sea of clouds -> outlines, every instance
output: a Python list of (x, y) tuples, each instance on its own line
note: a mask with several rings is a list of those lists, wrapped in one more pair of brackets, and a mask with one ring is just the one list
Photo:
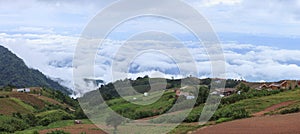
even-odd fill
[[(51, 33), (0, 33), (0, 45), (4, 46), (23, 59), (28, 66), (39, 70), (51, 78), (57, 80), (66, 87), (73, 89), (73, 65), (72, 63), (76, 46), (78, 40), (78, 36), (62, 35)], [(251, 44), (241, 44), (234, 42), (224, 42), (221, 44), (223, 49), (226, 63), (226, 77), (236, 79), (245, 79), (249, 81), (276, 81), (284, 79), (300, 79), (300, 50), (291, 50), (278, 48), (270, 46), (259, 46)], [(180, 53), (181, 50), (186, 49), (190, 52), (194, 59), (192, 62), (189, 58), (184, 62), (177, 63), (169, 57), (160, 53), (145, 53), (133, 59), (128, 69), (117, 73), (126, 73), (128, 77), (134, 78), (159, 72), (165, 74), (169, 78), (173, 77), (178, 78), (188, 76), (190, 75), (188, 70), (179, 70), (178, 65), (180, 64), (188, 66), (193, 62), (195, 62), (199, 71), (198, 78), (211, 77), (211, 63), (207, 54), (204, 48), (196, 42), (185, 42), (186, 46), (184, 47), (177, 47), (176, 50)], [(95, 47), (98, 51), (96, 55), (95, 66), (95, 78), (104, 80), (106, 83), (112, 81), (111, 72), (111, 66), (113, 61), (115, 62), (124, 60), (125, 59), (113, 57), (124, 42), (122, 41), (110, 40), (105, 40), (105, 45), (99, 48)], [(166, 46), (164, 49), (173, 49), (175, 45), (170, 42), (165, 42)], [(134, 49), (138, 50), (145, 47), (147, 43), (138, 42), (142, 45)], [(148, 44), (154, 44), (158, 42), (155, 42), (148, 41)]]

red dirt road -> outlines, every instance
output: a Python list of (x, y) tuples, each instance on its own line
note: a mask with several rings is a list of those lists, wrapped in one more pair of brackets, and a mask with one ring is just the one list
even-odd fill
[(264, 110), (257, 113), (253, 114), (254, 117), (260, 116), (264, 116), (264, 114), (275, 110), (279, 108), (287, 106), (291, 104), (295, 103), (295, 101), (285, 101), (287, 102), (283, 102), (272, 106), (267, 108)]
[(287, 134), (285, 133), (292, 134), (299, 134), (300, 132), (300, 113), (296, 113), (294, 114), (282, 115), (270, 116), (260, 117), (256, 117), (245, 119), (228, 122), (211, 126), (205, 127), (199, 129), (192, 133), (199, 134), (245, 134), (243, 133), (250, 134)]

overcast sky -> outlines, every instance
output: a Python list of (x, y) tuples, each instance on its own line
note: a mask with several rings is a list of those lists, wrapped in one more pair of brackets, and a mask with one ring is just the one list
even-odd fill
[[(300, 0), (190, 0), (186, 0), (186, 2), (200, 12), (212, 26), (219, 37), (223, 47), (226, 63), (226, 75), (230, 78), (245, 79), (251, 81), (275, 81), (283, 79), (300, 79)], [(27, 0), (26, 2), (21, 0), (0, 0), (0, 45), (7, 47), (23, 59), (28, 66), (38, 69), (50, 77), (62, 79), (64, 84), (72, 89), (72, 61), (77, 42), (81, 33), (92, 18), (115, 1), (109, 0), (96, 1), (92, 0), (79, 1), (63, 0)], [(167, 31), (178, 35), (186, 42), (193, 40), (191, 36), (184, 31), (185, 29), (169, 21), (146, 17), (128, 21), (115, 30), (106, 40), (107, 46), (100, 49), (96, 60), (96, 67), (97, 77), (103, 79), (107, 82), (111, 81), (111, 77), (109, 73), (111, 62), (115, 58), (111, 55), (116, 52), (116, 48), (119, 48), (125, 36), (140, 31), (151, 29), (157, 29)], [(177, 65), (182, 63), (174, 63), (170, 57), (152, 53), (139, 56), (129, 67), (130, 76), (134, 77), (157, 71), (170, 75), (179, 75)], [(195, 59), (199, 72), (198, 77), (210, 77), (210, 64), (204, 49), (196, 42), (192, 43), (187, 43), (187, 47)], [(185, 12), (173, 9), (168, 9), (173, 13)], [(124, 5), (124, 9), (130, 5)], [(122, 13), (119, 10), (115, 13)]]

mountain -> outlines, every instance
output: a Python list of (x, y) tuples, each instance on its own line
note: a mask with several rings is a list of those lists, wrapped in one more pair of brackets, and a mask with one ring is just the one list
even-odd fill
[(28, 68), (22, 59), (21, 59), (11, 52), (6, 48), (2, 46), (0, 46), (0, 86), (14, 86), (18, 88), (27, 87), (31, 87), (35, 86), (40, 87), (45, 87), (53, 89), (58, 90), (66, 94), (71, 94), (71, 93), (67, 88), (62, 86), (57, 82), (54, 81), (47, 77), (39, 71), (34, 69)]

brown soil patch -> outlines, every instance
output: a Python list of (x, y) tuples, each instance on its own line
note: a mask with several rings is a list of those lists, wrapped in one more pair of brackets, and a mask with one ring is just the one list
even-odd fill
[(72, 134), (79, 134), (83, 133), (90, 134), (106, 134), (105, 132), (100, 129), (96, 126), (92, 124), (79, 124), (77, 125), (69, 126), (61, 128), (57, 128), (44, 130), (39, 131), (40, 134), (46, 134), (52, 131), (58, 130), (62, 130), (66, 132), (68, 132)]
[(267, 113), (275, 110), (279, 108), (287, 106), (291, 104), (295, 103), (295, 101), (288, 101), (284, 102), (277, 104), (274, 105), (265, 109), (265, 110), (258, 112), (254, 114), (252, 115), (256, 117), (258, 116), (262, 116)]
[(8, 95), (11, 97), (17, 98), (19, 99), (26, 103), (31, 105), (33, 106), (37, 106), (39, 108), (43, 108), (45, 107), (45, 103), (40, 99), (37, 99), (39, 98), (33, 96), (30, 94), (24, 93), (12, 92), (12, 93)]
[(49, 102), (49, 103), (58, 105), (62, 106), (66, 108), (66, 107), (71, 109), (73, 108), (66, 104), (63, 104), (51, 98), (45, 97), (46, 96), (42, 96), (35, 94), (30, 94), (30, 96), (33, 96), (44, 101)]
[(216, 125), (201, 128), (192, 133), (218, 134), (220, 133), (225, 134), (257, 134), (261, 133), (265, 134), (294, 133), (300, 133), (300, 128), (299, 126), (300, 122), (299, 117), (300, 119), (300, 113), (294, 113), (296, 114), (280, 115), (272, 116), (256, 117), (228, 122)]
[(12, 115), (12, 113), (18, 113), (16, 112), (23, 113), (28, 113), (32, 112), (18, 104), (14, 101), (9, 98), (1, 98), (0, 101), (1, 102), (0, 105), (0, 113), (6, 115)]

